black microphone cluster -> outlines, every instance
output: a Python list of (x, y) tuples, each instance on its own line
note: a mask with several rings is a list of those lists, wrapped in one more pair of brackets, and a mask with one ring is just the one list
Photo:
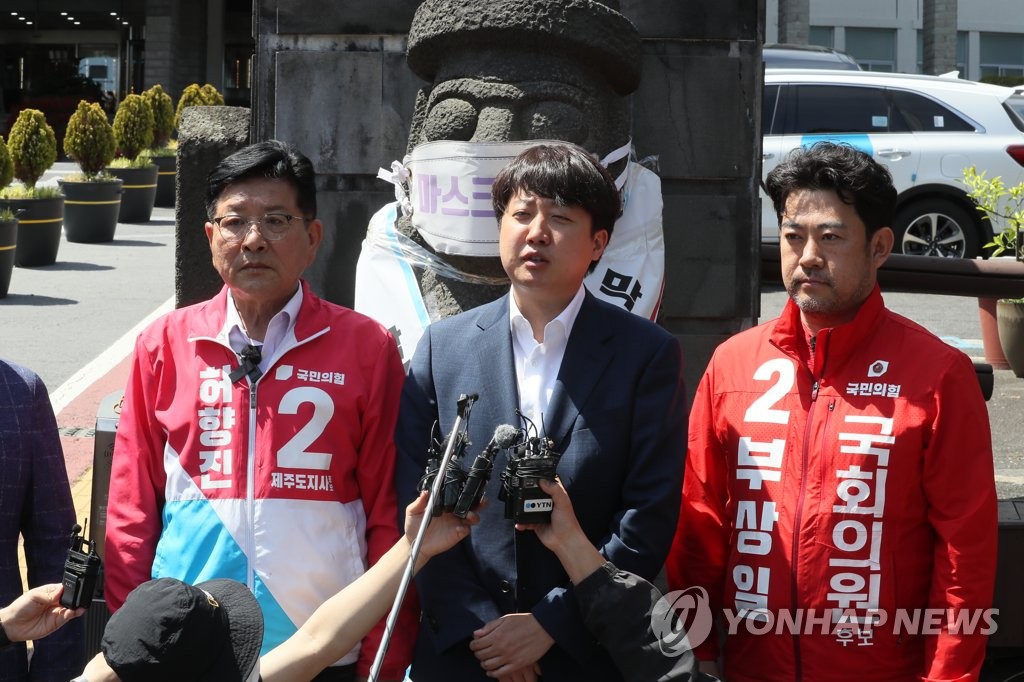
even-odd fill
[[(462, 467), (462, 460), (469, 444), (467, 431), (456, 433), (454, 453), (444, 475), (441, 491), (434, 503), (431, 515), (440, 516), (444, 511), (451, 512), (462, 519), (482, 501), (485, 486), (492, 473), (494, 458), (500, 450), (512, 447), (521, 434), (514, 426), (504, 424), (497, 427), (491, 440), (481, 453), (477, 456), (468, 472)], [(417, 489), (428, 492), (439, 472), (443, 444), (449, 440), (437, 438), (437, 424), (435, 423), (428, 454), (427, 467)]]
[[(467, 432), (463, 431), (455, 435), (455, 451), (444, 474), (441, 490), (430, 513), (436, 517), (447, 511), (463, 519), (481, 502), (486, 484), (490, 479), (497, 453), (501, 450), (509, 450), (510, 454), (506, 468), (501, 474), (502, 487), (499, 493), (499, 500), (505, 503), (505, 517), (519, 523), (548, 523), (553, 506), (550, 497), (538, 486), (541, 478), (553, 481), (560, 454), (554, 451), (552, 439), (528, 435), (528, 431), (503, 423), (497, 427), (489, 443), (475, 459), (467, 472), (461, 463), (469, 445)], [(427, 468), (417, 487), (421, 491), (429, 491), (440, 470), (441, 453), (448, 438), (438, 438), (436, 422), (428, 451)]]
[(554, 450), (554, 442), (549, 438), (535, 435), (524, 439), (512, 451), (506, 469), (501, 475), (502, 487), (498, 498), (505, 502), (505, 518), (513, 520), (517, 523), (549, 523), (554, 504), (552, 498), (540, 488), (540, 480), (545, 479), (554, 482), (556, 470), (561, 454)]

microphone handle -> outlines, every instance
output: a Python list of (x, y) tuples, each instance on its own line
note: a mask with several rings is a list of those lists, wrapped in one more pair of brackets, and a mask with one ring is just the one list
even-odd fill
[(492, 466), (493, 453), (490, 447), (476, 457), (470, 471), (459, 498), (453, 510), (453, 514), (459, 518), (466, 518), (473, 505), (481, 499), (484, 486), (489, 479)]
[[(435, 478), (431, 487), (425, 511), (416, 536), (391, 610), (385, 624), (385, 629), (369, 674), (368, 682), (376, 682), (396, 624), (400, 609), (415, 570), (415, 566), (426, 530), (432, 518), (431, 512), (438, 497), (445, 477), (442, 472), (446, 471), (452, 459), (466, 410), (463, 406), (465, 395), (460, 400), (460, 409), (456, 417), (443, 455), (439, 467), (439, 473)], [(474, 393), (468, 400), (470, 407), (476, 398)]]

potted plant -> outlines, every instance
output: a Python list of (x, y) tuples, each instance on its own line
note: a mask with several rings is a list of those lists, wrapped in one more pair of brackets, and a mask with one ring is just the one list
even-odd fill
[(154, 121), (153, 141), (148, 151), (149, 157), (158, 169), (158, 178), (155, 205), (162, 207), (173, 207), (175, 203), (176, 159), (176, 144), (171, 138), (175, 129), (175, 114), (174, 105), (169, 95), (165, 92), (160, 84), (156, 84), (142, 93), (153, 111)]
[(7, 145), (13, 165), (14, 175), (21, 185), (12, 185), (0, 190), (0, 207), (5, 207), (17, 214), (19, 220), (15, 253), (15, 264), (24, 267), (49, 265), (55, 263), (60, 241), (64, 198), (57, 187), (36, 187), (37, 182), (56, 160), (57, 152), (55, 132), (47, 123), (43, 113), (34, 109), (24, 109), (19, 114), (9, 133)]
[[(999, 221), (1003, 226), (984, 247), (993, 258), (1007, 256), (1021, 260), (1021, 231), (1024, 226), (1024, 182), (1007, 188), (1001, 177), (988, 178), (985, 172), (979, 173), (973, 166), (964, 170), (964, 183), (969, 188), (968, 196), (973, 199), (978, 209), (992, 225)], [(1000, 299), (996, 301), (995, 314), (999, 344), (1008, 365), (1017, 377), (1024, 377), (1024, 299)]]
[[(11, 209), (2, 206), (0, 210), (0, 299), (7, 296), (14, 266), (18, 223), (17, 218)], [(4, 139), (0, 135), (0, 189), (6, 187), (13, 180), (13, 163), (11, 159)]]
[(182, 113), (185, 108), (192, 106), (216, 106), (225, 104), (224, 98), (214, 86), (210, 84), (206, 84), (202, 86), (194, 83), (186, 87), (183, 91), (176, 108), (174, 124), (175, 128), (180, 127)]
[(174, 125), (176, 129), (180, 127), (182, 114), (185, 108), (192, 106), (204, 106), (208, 104), (200, 86), (194, 83), (187, 86), (183, 91), (178, 101), (175, 114)]
[(212, 84), (206, 83), (199, 89), (205, 105), (210, 106), (221, 106), (225, 104), (224, 98)]
[(83, 171), (57, 181), (64, 193), (64, 230), (69, 242), (108, 242), (114, 238), (114, 232), (117, 228), (117, 215), (121, 208), (121, 180), (103, 171), (114, 158), (114, 130), (99, 103), (81, 100), (68, 122), (67, 131), (64, 136), (64, 152)]
[(136, 94), (129, 94), (122, 100), (115, 115), (113, 129), (118, 158), (111, 162), (106, 170), (123, 181), (123, 191), (118, 222), (146, 222), (150, 220), (155, 201), (158, 173), (157, 167), (143, 151), (151, 146), (153, 140), (154, 120), (153, 111), (144, 97)]

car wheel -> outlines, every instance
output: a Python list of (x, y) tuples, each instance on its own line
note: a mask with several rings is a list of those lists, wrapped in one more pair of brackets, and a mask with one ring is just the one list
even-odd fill
[(895, 234), (895, 250), (903, 254), (963, 258), (975, 258), (979, 252), (979, 240), (977, 224), (968, 212), (954, 202), (944, 199), (933, 199), (910, 203), (897, 212), (894, 228)]

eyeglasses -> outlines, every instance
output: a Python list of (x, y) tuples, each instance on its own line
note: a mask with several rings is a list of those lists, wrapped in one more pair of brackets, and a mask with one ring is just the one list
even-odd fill
[(284, 213), (266, 213), (262, 218), (246, 217), (234, 214), (214, 218), (210, 221), (217, 225), (224, 240), (228, 242), (235, 242), (242, 241), (248, 234), (252, 225), (257, 225), (261, 236), (268, 241), (282, 240), (291, 227), (293, 221), (299, 220), (305, 223), (309, 219)]

